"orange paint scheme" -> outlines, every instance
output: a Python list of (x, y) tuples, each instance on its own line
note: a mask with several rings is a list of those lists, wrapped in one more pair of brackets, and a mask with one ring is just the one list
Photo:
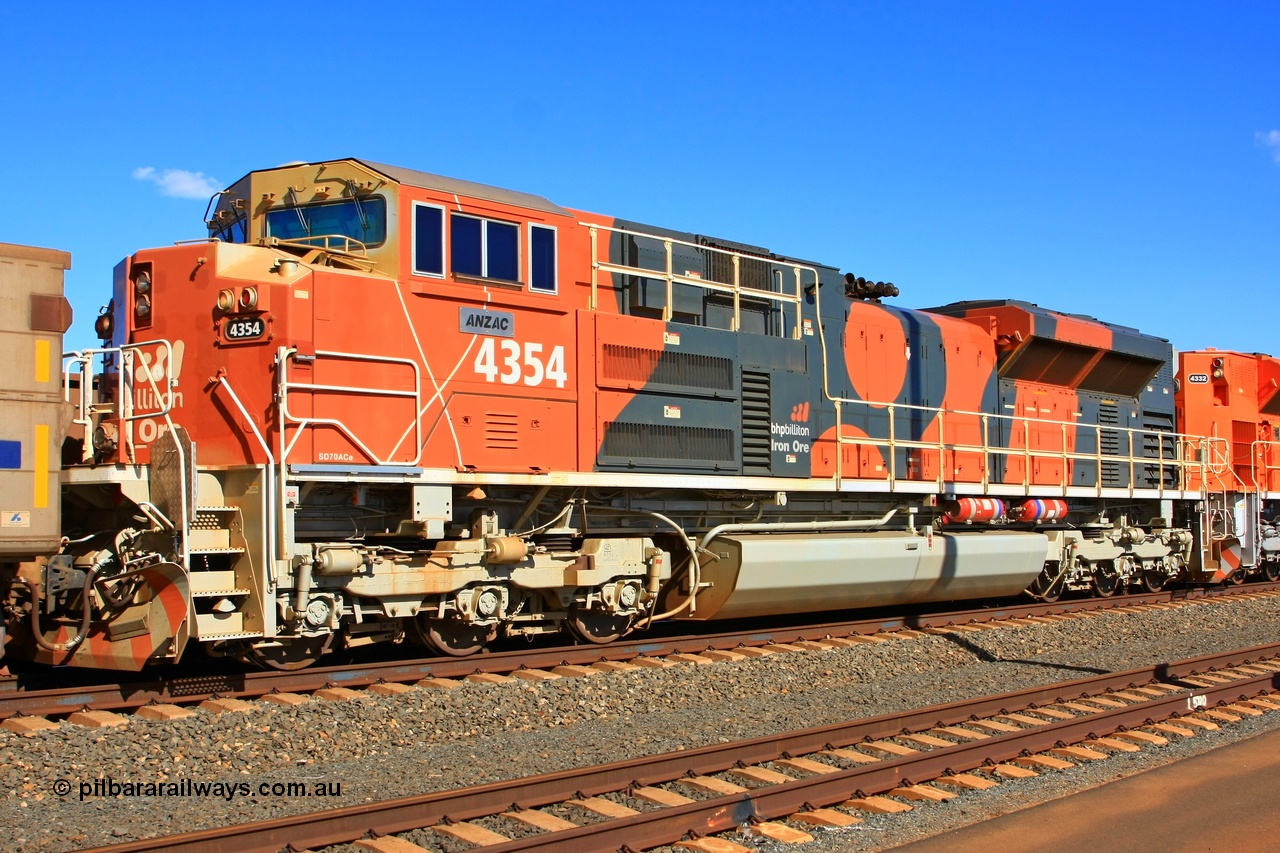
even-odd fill
[[(1010, 450), (1031, 450), (1041, 454), (1071, 453), (1075, 451), (1077, 394), (1073, 391), (1055, 386), (1018, 382), (1015, 406), (1014, 419), (1008, 426), (1010, 438), (1008, 444)], [(1004, 482), (1011, 484), (1022, 484), (1026, 480), (1030, 485), (1061, 486), (1070, 483), (1071, 460), (1050, 455), (1027, 456), (1014, 452), (1007, 455)]]
[(1096, 348), (1100, 350), (1109, 350), (1113, 345), (1113, 335), (1111, 330), (1101, 324), (1075, 317), (1049, 312), (1056, 322), (1055, 340)]
[[(983, 425), (984, 397), (989, 389), (994, 396), (993, 376), (996, 360), (994, 341), (980, 327), (962, 320), (939, 316), (933, 318), (941, 333), (946, 365), (946, 392), (941, 404), (944, 414), (929, 424), (921, 441), (936, 442), (939, 438), (949, 446), (981, 447), (996, 442), (997, 431), (993, 422), (985, 432)], [(983, 452), (949, 449), (944, 452), (942, 476), (946, 482), (982, 482), (987, 474), (987, 459)], [(938, 451), (917, 452), (919, 468), (924, 479), (937, 479)]]
[[(34, 662), (64, 666), (76, 666), (118, 670), (135, 670), (149, 662), (172, 662), (179, 658), (187, 642), (190, 630), (188, 622), (187, 581), (182, 569), (171, 562), (140, 569), (139, 578), (145, 582), (144, 591), (140, 597), (146, 603), (146, 630), (137, 635), (113, 640), (110, 630), (101, 623), (94, 623), (84, 638), (70, 650), (54, 652), (34, 647), (31, 657)], [(66, 646), (76, 637), (76, 627), (61, 623), (51, 623), (52, 629), (43, 631), (43, 638), (47, 643)]]
[(596, 441), (584, 442), (580, 450), (580, 465), (582, 470), (591, 470), (608, 424), (617, 420), (635, 391), (641, 390), (648, 384), (663, 349), (667, 324), (660, 320), (615, 314), (583, 312), (580, 325), (583, 329), (583, 373), (599, 390), (593, 397), (590, 406), (582, 405), (579, 415), (582, 435), (596, 435)]
[(1209, 468), (1204, 484), (1195, 476), (1189, 487), (1198, 489), (1205, 485), (1212, 491), (1280, 491), (1280, 446), (1276, 430), (1280, 422), (1280, 360), (1266, 355), (1207, 350), (1180, 353), (1175, 400), (1181, 429), (1189, 435), (1203, 436)]
[[(888, 466), (881, 446), (860, 443), (856, 444), (847, 443), (840, 446), (842, 477), (849, 479), (885, 480), (889, 475)], [(818, 478), (836, 476), (837, 442), (835, 427), (830, 427), (814, 442), (811, 456), (812, 476)], [(867, 434), (856, 427), (846, 424), (839, 430), (844, 439), (867, 439)]]
[[(240, 263), (250, 247), (218, 243), (174, 247), (139, 253), (132, 262), (151, 264), (157, 297), (149, 327), (131, 331), (130, 342), (162, 338), (186, 344), (172, 360), (181, 373), (173, 416), (199, 439), (201, 465), (263, 463), (268, 457), (253, 434), (255, 426), (278, 461), (281, 443), (275, 372), (267, 370), (281, 347), (291, 348), (284, 362), (290, 384), (283, 441), (292, 464), (400, 464), (483, 472), (536, 472), (592, 469), (601, 425), (616, 416), (627, 395), (595, 392), (602, 342), (617, 341), (660, 352), (666, 323), (617, 315), (609, 275), (602, 276), (598, 309), (590, 312), (590, 242), (576, 212), (564, 217), (495, 202), (480, 202), (404, 185), (398, 196), (400, 222), (411, 221), (415, 201), (507, 221), (556, 227), (558, 293), (534, 292), (521, 285), (460, 277), (402, 274), (400, 281), (375, 273), (299, 267), (269, 275)], [(510, 335), (476, 334), (460, 328), (468, 311), (503, 315), (514, 327)], [(134, 460), (147, 462), (149, 446), (163, 426), (159, 418), (143, 418), (133, 424)], [(244, 343), (226, 339), (225, 328), (230, 320), (262, 318), (266, 335)], [(252, 286), (257, 306), (223, 317), (216, 308), (221, 289), (237, 295)], [(631, 388), (644, 385), (655, 361), (639, 359)], [(413, 270), (412, 240), (401, 244), (400, 270)], [(138, 401), (140, 413), (159, 412), (155, 394)], [(521, 247), (524, 280), (529, 280), (527, 241)], [(244, 413), (218, 379), (224, 379), (244, 407)], [(184, 305), (167, 305), (180, 287)]]
[(1075, 388), (1114, 345), (1113, 330), (1098, 322), (1048, 311), (1036, 313), (1021, 305), (999, 305), (970, 309), (963, 314), (964, 320), (984, 330), (994, 339), (1002, 361), (1018, 358), (1035, 336), (1093, 350), (1092, 356), (1078, 362), (1070, 374), (1056, 375), (1052, 384)]
[(858, 397), (873, 404), (885, 404), (897, 401), (901, 395), (909, 363), (907, 357), (907, 340), (898, 315), (877, 304), (852, 300), (849, 305), (844, 344), (844, 359), (848, 374)]

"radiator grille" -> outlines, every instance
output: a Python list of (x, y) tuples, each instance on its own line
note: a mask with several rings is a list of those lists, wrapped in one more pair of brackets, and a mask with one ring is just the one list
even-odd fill
[(734, 430), (620, 422), (607, 422), (600, 455), (607, 457), (668, 460), (674, 463), (697, 460), (729, 463), (735, 461)]
[(743, 474), (771, 474), (771, 376), (766, 373), (742, 371), (742, 426)]
[[(1149, 410), (1143, 410), (1142, 415), (1143, 440), (1142, 455), (1148, 458), (1161, 458), (1167, 460), (1176, 459), (1176, 441), (1172, 434), (1174, 430), (1173, 413)], [(1175, 488), (1177, 484), (1177, 469), (1171, 466), (1163, 469), (1156, 465), (1145, 465), (1142, 470), (1144, 482), (1137, 484), (1149, 487), (1155, 487), (1162, 484), (1167, 488)]]
[(614, 344), (604, 344), (600, 368), (602, 380), (652, 384), (681, 388), (721, 391), (733, 391), (733, 361), (727, 358)]
[[(1123, 450), (1121, 433), (1117, 430), (1101, 429), (1099, 438), (1101, 454), (1105, 455), (1118, 456)], [(1120, 473), (1121, 469), (1120, 463), (1113, 461), (1102, 461), (1102, 485), (1113, 486), (1121, 485)], [(1117, 404), (1104, 402), (1099, 405), (1099, 425), (1118, 425), (1120, 419)]]

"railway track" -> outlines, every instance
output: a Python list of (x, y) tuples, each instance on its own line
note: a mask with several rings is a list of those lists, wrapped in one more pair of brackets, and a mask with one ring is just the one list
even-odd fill
[(509, 651), (463, 658), (429, 658), (310, 668), (295, 672), (253, 671), (160, 677), (147, 680), (32, 689), (24, 689), (24, 677), (12, 676), (0, 682), (0, 720), (23, 716), (59, 719), (84, 711), (131, 712), (148, 705), (183, 706), (214, 700), (250, 700), (273, 694), (306, 694), (334, 688), (359, 689), (381, 684), (410, 684), (432, 679), (460, 679), (478, 675), (501, 676), (600, 665), (607, 662), (643, 662), (678, 655), (697, 655), (778, 645), (864, 638), (886, 632), (927, 631), (1010, 620), (1078, 614), (1131, 607), (1222, 599), (1280, 591), (1280, 583), (1256, 583), (1243, 586), (1200, 588), (1043, 603), (1028, 602), (990, 608), (892, 616), (798, 626), (673, 637), (624, 640), (601, 646), (587, 645)]
[[(1280, 687), (1280, 643), (843, 723), (558, 773), (101, 848), (94, 853), (253, 851), (273, 853), (289, 845), (298, 850), (424, 830), (500, 853), (519, 851), (614, 851), (624, 847), (636, 850), (677, 843), (701, 850), (727, 849), (723, 839), (699, 843), (704, 837), (745, 828), (749, 834), (797, 841), (795, 823), (835, 827), (859, 822), (853, 812), (902, 810), (904, 800), (934, 801), (950, 798), (960, 789), (989, 787), (1002, 777), (1023, 776), (1136, 748), (1247, 715), (1280, 710), (1280, 698), (1266, 699)], [(405, 841), (368, 848), (413, 850)], [(496, 827), (519, 828), (525, 837), (507, 837)], [(586, 816), (578, 822), (564, 818), (565, 813)]]

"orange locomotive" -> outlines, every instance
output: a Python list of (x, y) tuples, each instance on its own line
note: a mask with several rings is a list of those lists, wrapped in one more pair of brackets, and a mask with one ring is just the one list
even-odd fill
[(920, 312), (883, 305), (898, 289), (757, 247), (565, 209), (539, 197), (355, 159), (254, 171), (213, 200), (208, 240), (137, 252), (116, 268), (113, 301), (95, 325), (104, 345), (68, 356), (68, 393), (86, 437), (62, 468), (64, 540), (56, 552), (0, 564), (8, 654), (58, 664), (134, 669), (179, 658), (188, 642), (273, 667), (304, 667), (338, 644), (408, 640), (450, 654), (471, 654), (495, 637), (566, 631), (584, 641), (605, 642), (663, 619), (711, 619), (1012, 595), (1027, 589), (1037, 596), (1222, 577), (1222, 535), (1217, 432), (1188, 435), (1175, 424), (1173, 354), (1168, 342), (1130, 329), (1014, 301), (966, 302)]
[(1186, 432), (1211, 437), (1205, 443), (1209, 464), (1202, 479), (1193, 476), (1187, 485), (1205, 492), (1204, 543), (1206, 568), (1212, 570), (1212, 580), (1243, 580), (1247, 574), (1261, 573), (1269, 580), (1280, 580), (1280, 535), (1275, 526), (1276, 499), (1280, 494), (1280, 445), (1275, 426), (1280, 423), (1280, 360), (1267, 355), (1207, 350), (1180, 353), (1176, 386), (1179, 423)]

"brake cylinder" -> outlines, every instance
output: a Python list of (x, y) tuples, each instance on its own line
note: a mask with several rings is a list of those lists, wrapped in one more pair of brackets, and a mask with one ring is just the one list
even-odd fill
[(355, 549), (347, 548), (329, 548), (320, 552), (316, 561), (316, 571), (323, 576), (353, 574), (362, 568), (365, 562), (363, 553)]
[(504, 537), (490, 537), (485, 541), (488, 562), (497, 564), (521, 562), (528, 556), (529, 549), (526, 541), (516, 536), (506, 536)]

